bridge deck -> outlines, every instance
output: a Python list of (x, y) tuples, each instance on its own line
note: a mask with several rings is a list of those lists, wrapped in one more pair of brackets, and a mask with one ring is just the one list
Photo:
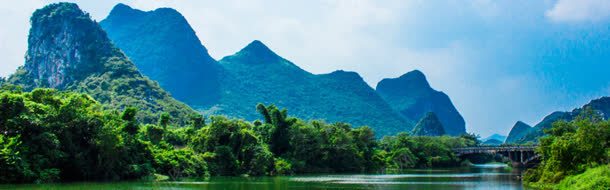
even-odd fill
[(471, 154), (478, 154), (482, 153), (487, 154), (501, 154), (507, 157), (513, 162), (513, 166), (524, 166), (531, 165), (529, 163), (541, 157), (537, 154), (536, 154), (535, 150), (537, 146), (534, 145), (530, 146), (478, 146), (474, 147), (454, 148), (453, 151), (459, 156)]
[(456, 152), (481, 152), (494, 151), (498, 152), (505, 151), (534, 151), (537, 146), (478, 146), (476, 147), (472, 147), (456, 148), (452, 149)]

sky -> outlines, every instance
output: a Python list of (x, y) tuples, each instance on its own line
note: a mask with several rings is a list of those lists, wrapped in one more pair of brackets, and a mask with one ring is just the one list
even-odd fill
[[(399, 0), (395, 1), (359, 0), (342, 1), (314, 0), (303, 1), (259, 0), (242, 1), (236, 0), (214, 1), (159, 0), (155, 1), (143, 0), (126, 1), (108, 0), (100, 1), (84, 0), (75, 2), (96, 20), (103, 20), (116, 3), (123, 3), (140, 10), (153, 10), (160, 7), (171, 7), (182, 13), (192, 26), (209, 53), (216, 59), (235, 53), (253, 40), (260, 40), (281, 56), (312, 73), (327, 73), (340, 69), (358, 72), (373, 88), (382, 78), (393, 78), (415, 69), (425, 73), (432, 87), (449, 95), (456, 107), (465, 119), (467, 131), (477, 133), (484, 137), (496, 133), (506, 135), (518, 119), (533, 126), (552, 111), (567, 111), (585, 104), (593, 99), (610, 95), (610, 4), (608, 0), (525, 0), (503, 1), (481, 0)], [(29, 17), (33, 11), (55, 1), (21, 0), (2, 3), (0, 10), (0, 69), (0, 76), (9, 76), (18, 66), (23, 65), (29, 27)]]

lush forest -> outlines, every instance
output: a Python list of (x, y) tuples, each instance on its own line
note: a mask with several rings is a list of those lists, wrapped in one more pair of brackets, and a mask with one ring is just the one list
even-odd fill
[(539, 146), (537, 152), (541, 155), (542, 161), (538, 167), (528, 170), (524, 176), (524, 181), (531, 186), (546, 189), (610, 189), (610, 121), (606, 120), (597, 112), (589, 107), (582, 110), (575, 120), (568, 122), (563, 120), (554, 123), (552, 128), (545, 130), (546, 135), (540, 139)]
[(153, 179), (166, 176), (172, 179), (195, 178), (205, 178), (212, 175), (283, 175), (316, 172), (385, 172), (404, 168), (458, 166), (461, 161), (450, 148), (477, 144), (475, 136), (467, 135), (460, 137), (416, 137), (403, 133), (377, 140), (373, 131), (368, 127), (353, 128), (345, 123), (327, 123), (320, 121), (307, 121), (289, 116), (287, 110), (271, 105), (267, 106), (260, 104), (255, 108), (260, 114), (261, 120), (250, 122), (218, 116), (204, 118), (200, 115), (193, 115), (186, 126), (172, 126), (170, 114), (161, 114), (156, 124), (141, 124), (137, 118), (139, 110), (132, 107), (119, 111), (106, 108), (86, 94), (39, 88), (29, 92), (23, 92), (17, 87), (5, 85), (0, 93), (0, 183), (13, 183), (102, 180)]

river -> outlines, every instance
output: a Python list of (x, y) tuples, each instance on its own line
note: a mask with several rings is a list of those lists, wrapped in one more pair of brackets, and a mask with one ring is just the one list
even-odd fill
[(173, 182), (130, 182), (96, 183), (80, 183), (46, 184), (38, 185), (34, 184), (18, 185), (0, 185), (0, 189), (29, 190), (68, 190), (87, 189), (91, 190), (112, 189), (134, 189), (139, 190), (147, 189), (170, 190), (280, 190), (288, 189), (293, 190), (326, 190), (337, 189), (364, 190), (368, 189), (383, 190), (423, 189), (430, 190), (505, 190), (524, 189), (518, 177), (522, 171), (507, 168), (500, 164), (485, 164), (465, 168), (409, 170), (405, 171), (400, 174), (374, 174), (314, 175), (267, 177), (214, 177), (205, 181)]

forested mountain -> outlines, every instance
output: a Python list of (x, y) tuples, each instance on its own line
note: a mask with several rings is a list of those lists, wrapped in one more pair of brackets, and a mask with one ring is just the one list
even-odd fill
[[(532, 128), (524, 135), (520, 138), (518, 138), (513, 142), (518, 143), (537, 142), (538, 138), (542, 137), (544, 134), (544, 130), (551, 128), (554, 122), (562, 120), (567, 121), (571, 121), (577, 118), (581, 114), (584, 109), (589, 108), (596, 112), (603, 117), (606, 121), (610, 115), (610, 97), (603, 97), (598, 99), (593, 100), (587, 104), (580, 108), (575, 109), (569, 112), (559, 112), (561, 111), (554, 112), (544, 118), (541, 122), (537, 124)], [(514, 139), (517, 137), (509, 135), (508, 139)]]
[(431, 112), (428, 112), (416, 125), (412, 133), (415, 136), (441, 136), (446, 134), (442, 125), (435, 113)]
[(382, 98), (405, 118), (410, 121), (417, 121), (429, 112), (434, 112), (438, 117), (444, 127), (445, 132), (450, 135), (459, 135), (465, 133), (465, 121), (454, 106), (449, 98), (445, 93), (432, 89), (421, 71), (416, 70), (407, 73), (397, 78), (392, 78), (384, 79), (377, 84), (376, 90)]
[(260, 41), (254, 41), (235, 54), (224, 58), (219, 61), (225, 71), (221, 81), (222, 96), (218, 104), (210, 109), (209, 113), (222, 114), (251, 120), (260, 118), (252, 107), (258, 103), (272, 104), (290, 109), (293, 115), (307, 119), (323, 119), (330, 122), (347, 122), (356, 126), (363, 125), (371, 126), (378, 135), (388, 135), (403, 131), (411, 131), (413, 124), (406, 121), (393, 111), (358, 74), (353, 72), (339, 71), (321, 75), (315, 75), (303, 70), (291, 62), (277, 55)]
[(128, 106), (134, 106), (141, 110), (140, 119), (145, 122), (156, 122), (159, 112), (167, 112), (179, 121), (187, 121), (188, 115), (197, 113), (190, 108), (174, 99), (155, 82), (141, 75), (131, 61), (117, 48), (110, 41), (99, 25), (95, 22), (74, 3), (59, 3), (49, 5), (34, 12), (31, 18), (31, 27), (28, 39), (28, 46), (25, 65), (21, 67), (8, 79), (8, 83), (22, 86), (26, 91), (38, 87), (45, 87), (82, 92), (90, 95), (106, 107), (116, 109), (122, 109)]
[(529, 125), (521, 121), (517, 121), (519, 122), (516, 122), (509, 133), (507, 139), (506, 137), (505, 143), (514, 143), (525, 136), (529, 131), (532, 127)]
[[(255, 41), (234, 55), (228, 56), (217, 62), (212, 59), (185, 19), (175, 9), (163, 8), (147, 12), (133, 9), (120, 3), (101, 24), (108, 32), (110, 37), (135, 63), (144, 74), (156, 80), (176, 97), (206, 115), (219, 114), (249, 120), (260, 119), (254, 108), (257, 103), (273, 104), (289, 109), (295, 116), (307, 119), (322, 119), (332, 122), (347, 122), (356, 126), (365, 125), (373, 127), (379, 135), (392, 134), (401, 131), (408, 131), (429, 111), (435, 112), (443, 123), (448, 134), (457, 135), (464, 133), (464, 121), (445, 94), (431, 89), (422, 73), (417, 71), (423, 80), (403, 81), (400, 88), (419, 87), (400, 94), (392, 94), (391, 90), (385, 92), (385, 100), (355, 72), (338, 71), (327, 74), (315, 75), (304, 70), (276, 54), (259, 41)], [(399, 107), (391, 108), (396, 101), (400, 101)]]
[(139, 69), (142, 74), (158, 82), (162, 88), (170, 92), (173, 97), (194, 107), (200, 107), (215, 102), (219, 98), (218, 83), (219, 67), (215, 60), (209, 55), (207, 50), (201, 43), (199, 39), (185, 18), (176, 10), (169, 8), (162, 8), (146, 12), (134, 9), (124, 4), (118, 4), (112, 10), (107, 18), (99, 23), (116, 46), (123, 50)]

